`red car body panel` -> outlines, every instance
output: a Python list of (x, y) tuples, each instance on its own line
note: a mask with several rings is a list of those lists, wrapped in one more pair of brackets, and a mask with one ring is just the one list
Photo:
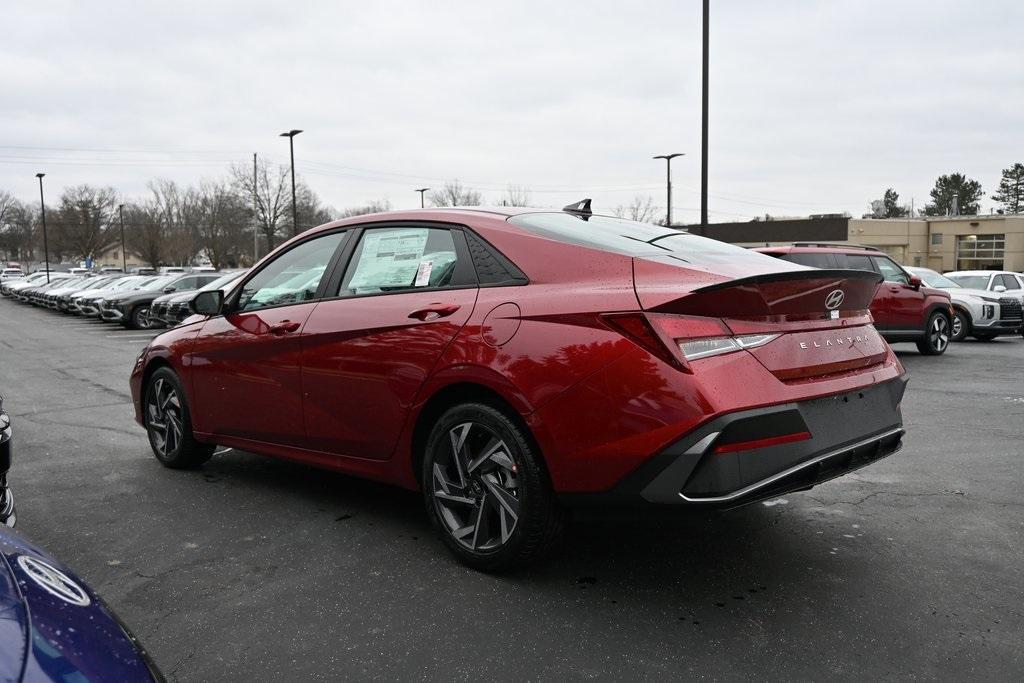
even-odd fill
[[(507, 213), (467, 210), (424, 210), (357, 217), (329, 224), (317, 230), (405, 221), (467, 227), (526, 273), (530, 284), (329, 299), (207, 319), (197, 317), (156, 337), (140, 357), (130, 380), (138, 422), (144, 423), (142, 400), (145, 377), (163, 363), (181, 375), (197, 438), (417, 489), (415, 442), (419, 420), (434, 398), (453, 388), (478, 387), (497, 395), (523, 419), (542, 452), (555, 490), (561, 493), (606, 492), (667, 446), (702, 425), (732, 413), (855, 391), (904, 377), (903, 367), (872, 327), (866, 305), (875, 284), (830, 274), (814, 281), (771, 278), (795, 267), (766, 258), (750, 263), (693, 264), (610, 252), (535, 235), (509, 223)], [(683, 359), (674, 340), (658, 353), (647, 345), (650, 340), (709, 317), (722, 335), (781, 334), (759, 347), (691, 361)], [(825, 316), (824, 296), (838, 284), (847, 288), (847, 303), (835, 318)], [(630, 336), (615, 321), (620, 314), (651, 329), (651, 339)], [(443, 316), (420, 320), (410, 315), (432, 306), (445, 310)], [(286, 322), (299, 324), (294, 333), (275, 334), (272, 329)], [(251, 272), (289, 247), (288, 243), (266, 257)], [(828, 345), (828, 357), (813, 353)]]

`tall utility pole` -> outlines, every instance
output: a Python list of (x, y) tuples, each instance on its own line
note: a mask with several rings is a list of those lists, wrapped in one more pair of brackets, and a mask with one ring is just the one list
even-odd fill
[(672, 195), (671, 172), (671, 160), (676, 157), (683, 156), (683, 153), (673, 153), (671, 154), (654, 156), (653, 159), (662, 159), (666, 160), (666, 164), (667, 202), (666, 227), (672, 227)]
[(119, 204), (118, 208), (119, 212), (122, 253), (122, 264), (123, 262), (122, 272), (127, 275), (125, 238), (124, 219), (123, 212), (124, 204)]
[(48, 284), (50, 282), (48, 254), (48, 246), (46, 222), (45, 206), (43, 190), (43, 178), (46, 173), (37, 173), (36, 176), (39, 180), (41, 211), (41, 216), (44, 241), (44, 258), (47, 282)]
[(421, 208), (425, 208), (424, 193), (432, 188), (418, 188), (413, 191), (420, 193), (421, 201)]
[(702, 71), (702, 153), (701, 176), (701, 226), (706, 229), (708, 224), (707, 198), (708, 170), (708, 127), (709, 73), (709, 8), (710, 0), (703, 0), (703, 48)]
[(258, 189), (257, 180), (257, 154), (253, 152), (253, 212), (254, 249), (253, 266), (258, 259), (258, 228), (259, 224), (258, 211), (258, 198), (257, 193)]
[(298, 227), (297, 214), (296, 191), (295, 171), (294, 156), (294, 147), (293, 142), (295, 136), (304, 131), (296, 129), (280, 134), (280, 137), (289, 137), (291, 172), (292, 194), (293, 229), (292, 233), (294, 237), (299, 232)]

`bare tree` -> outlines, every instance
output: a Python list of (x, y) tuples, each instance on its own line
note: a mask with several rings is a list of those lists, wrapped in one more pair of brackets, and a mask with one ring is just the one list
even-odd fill
[(252, 167), (245, 164), (238, 164), (231, 167), (230, 173), (236, 193), (243, 197), (250, 207), (255, 203), (256, 216), (255, 221), (257, 228), (266, 240), (268, 250), (274, 247), (278, 238), (284, 231), (285, 226), (290, 226), (291, 202), (291, 192), (289, 170), (287, 166), (272, 167), (265, 160), (257, 163), (255, 182)]
[[(337, 212), (332, 208), (323, 204), (315, 192), (301, 180), (297, 185), (296, 194), (300, 231), (304, 231), (336, 219)], [(288, 216), (289, 220), (291, 216), (289, 212)]]
[(125, 204), (124, 212), (126, 244), (129, 249), (140, 256), (143, 261), (155, 269), (160, 267), (164, 263), (165, 251), (165, 232), (156, 203), (150, 200), (143, 205)]
[(442, 189), (431, 192), (427, 197), (433, 206), (438, 207), (471, 206), (479, 206), (482, 202), (482, 197), (480, 192), (471, 189), (465, 188), (458, 179), (445, 183)]
[(505, 192), (499, 202), (499, 206), (520, 207), (526, 207), (531, 205), (531, 196), (528, 188), (520, 185), (509, 184), (506, 188)]
[(177, 265), (189, 265), (200, 249), (200, 238), (198, 230), (199, 210), (197, 193), (191, 188), (182, 189), (173, 181), (165, 179), (156, 179), (147, 183), (151, 196), (146, 205), (154, 220), (158, 221), (164, 242), (162, 253), (164, 260)]
[(101, 253), (117, 240), (117, 236), (111, 226), (117, 204), (117, 195), (112, 187), (100, 188), (85, 185), (65, 189), (61, 196), (58, 207), (53, 216), (53, 228), (51, 242), (54, 254), (59, 258), (65, 256), (82, 259)]
[(389, 200), (372, 200), (365, 205), (354, 207), (350, 207), (342, 211), (339, 217), (344, 218), (388, 211), (392, 210)]
[(653, 199), (649, 196), (636, 195), (630, 204), (626, 206), (620, 205), (613, 209), (613, 214), (618, 217), (628, 219), (639, 222), (656, 223), (658, 218), (658, 207), (654, 205)]
[(7, 259), (20, 260), (30, 258), (34, 254), (36, 213), (28, 206), (6, 191), (0, 191), (0, 252), (5, 253)]
[(194, 193), (197, 209), (197, 227), (203, 250), (213, 267), (218, 269), (229, 266), (237, 266), (248, 242), (247, 237), (251, 223), (251, 209), (245, 202), (243, 197), (232, 191), (231, 187), (224, 181), (202, 182)]

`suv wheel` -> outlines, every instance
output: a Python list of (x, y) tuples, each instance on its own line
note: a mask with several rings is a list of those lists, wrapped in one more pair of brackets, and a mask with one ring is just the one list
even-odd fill
[(197, 442), (193, 435), (190, 414), (181, 385), (176, 374), (169, 368), (163, 367), (154, 372), (147, 383), (144, 405), (144, 423), (154, 455), (166, 467), (180, 469), (197, 467), (210, 460), (216, 445)]
[(972, 326), (969, 314), (960, 310), (956, 310), (952, 322), (950, 340), (956, 342), (960, 342), (970, 335)]
[(149, 315), (150, 309), (148, 305), (143, 304), (138, 306), (131, 311), (127, 326), (133, 329), (149, 329), (151, 325)]
[(435, 424), (427, 441), (421, 480), (428, 514), (433, 525), (449, 549), (464, 563), (478, 570), (494, 572), (509, 570), (539, 559), (555, 547), (565, 526), (567, 515), (557, 503), (545, 470), (531, 441), (518, 425), (502, 412), (484, 404), (470, 403), (451, 408)]
[(936, 312), (929, 317), (925, 332), (925, 337), (917, 342), (917, 348), (923, 355), (942, 355), (948, 347), (950, 336), (950, 321), (944, 314)]

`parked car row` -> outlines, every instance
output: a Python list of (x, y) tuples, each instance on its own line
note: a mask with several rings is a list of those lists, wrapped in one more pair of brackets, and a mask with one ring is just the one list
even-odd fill
[(118, 323), (130, 329), (146, 329), (175, 326), (191, 314), (186, 303), (196, 291), (208, 287), (222, 287), (241, 275), (241, 271), (221, 272), (205, 271), (156, 275), (126, 275), (122, 273), (97, 274), (64, 272), (60, 273), (35, 273), (26, 277), (0, 283), (0, 293), (15, 300), (65, 313), (98, 318), (105, 321)]
[(880, 275), (883, 279), (872, 300), (870, 309), (878, 332), (889, 342), (914, 341), (922, 354), (939, 355), (945, 352), (950, 341), (961, 341), (970, 336), (983, 341), (989, 341), (1000, 335), (1024, 334), (1024, 276), (1005, 271), (966, 271), (941, 274), (926, 268), (901, 266), (879, 249), (845, 244), (797, 243), (790, 246), (761, 247), (755, 250), (787, 261), (816, 268), (866, 270)]

